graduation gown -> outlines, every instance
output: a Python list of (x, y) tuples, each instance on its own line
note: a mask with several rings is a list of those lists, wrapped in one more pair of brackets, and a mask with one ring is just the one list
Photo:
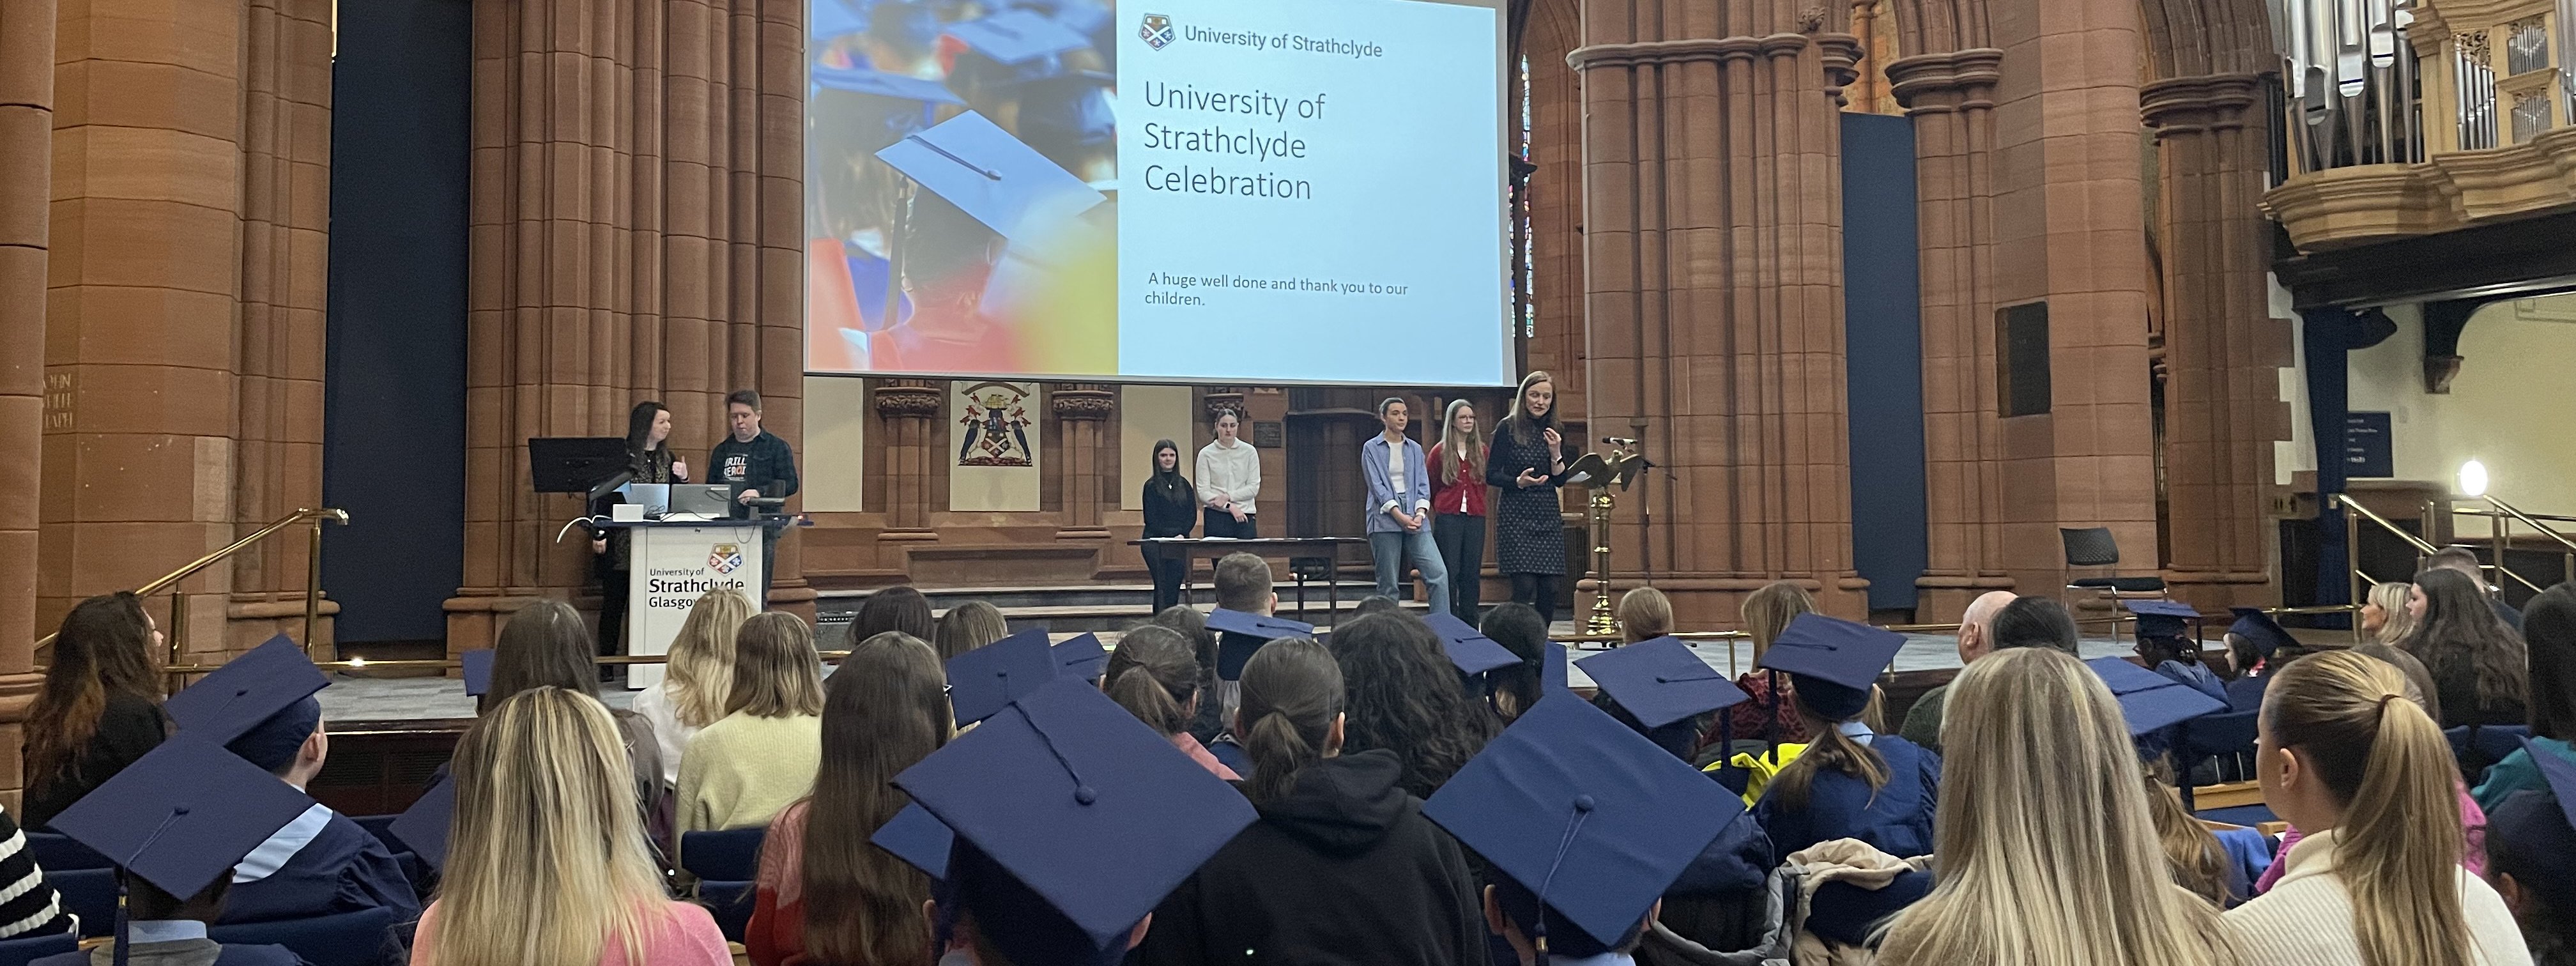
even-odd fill
[(1934, 841), (1934, 814), (1940, 770), (1939, 756), (1897, 736), (1880, 734), (1871, 739), (1870, 747), (1887, 763), (1890, 778), (1875, 794), (1865, 781), (1837, 770), (1817, 771), (1804, 809), (1787, 809), (1768, 793), (1755, 808), (1755, 816), (1768, 833), (1779, 857), (1786, 857), (1818, 843), (1841, 838), (1856, 838), (1892, 856), (1908, 857), (1932, 854)]
[(220, 923), (228, 924), (309, 918), (381, 907), (394, 909), (396, 923), (416, 921), (423, 907), (401, 865), (380, 840), (346, 816), (324, 809), (327, 819), (317, 833), (272, 872), (251, 881), (238, 881), (241, 874), (259, 871), (247, 859), (227, 892)]

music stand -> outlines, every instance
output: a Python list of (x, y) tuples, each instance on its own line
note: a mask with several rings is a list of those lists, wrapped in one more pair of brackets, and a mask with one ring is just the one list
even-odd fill
[(531, 438), (527, 442), (534, 491), (540, 493), (591, 493), (594, 487), (629, 469), (625, 440), (618, 437), (560, 437), (556, 438)]

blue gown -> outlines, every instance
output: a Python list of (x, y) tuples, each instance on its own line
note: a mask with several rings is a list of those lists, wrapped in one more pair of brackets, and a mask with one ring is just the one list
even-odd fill
[(227, 892), (220, 924), (232, 924), (309, 918), (381, 907), (394, 909), (396, 923), (417, 921), (423, 907), (400, 863), (374, 835), (345, 816), (333, 811), (320, 831), (273, 872), (254, 881), (232, 883)]
[(2227, 683), (2224, 688), (2231, 710), (2237, 712), (2250, 712), (2259, 710), (2264, 695), (2271, 680), (2271, 675), (2267, 673), (2258, 677), (2242, 678)]
[(2206, 667), (2200, 664), (2168, 660), (2159, 663), (2154, 669), (2159, 674), (2200, 691), (2212, 698), (2223, 702), (2228, 700), (2226, 686)]
[(1897, 858), (1932, 854), (1934, 839), (1933, 821), (1940, 770), (1940, 756), (1895, 735), (1876, 735), (1869, 745), (1888, 764), (1889, 782), (1874, 794), (1865, 781), (1837, 770), (1818, 770), (1813, 779), (1805, 808), (1794, 810), (1782, 807), (1767, 792), (1754, 811), (1781, 859), (1823, 841), (1853, 837)]

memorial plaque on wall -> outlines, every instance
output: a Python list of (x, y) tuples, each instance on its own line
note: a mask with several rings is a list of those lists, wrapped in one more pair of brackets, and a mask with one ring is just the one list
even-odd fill
[(2344, 459), (2347, 478), (2388, 478), (2394, 476), (2391, 413), (2382, 412), (2348, 412), (2344, 436)]
[(1272, 421), (1258, 421), (1253, 423), (1252, 442), (1255, 447), (1265, 449), (1275, 449), (1285, 446), (1284, 422)]

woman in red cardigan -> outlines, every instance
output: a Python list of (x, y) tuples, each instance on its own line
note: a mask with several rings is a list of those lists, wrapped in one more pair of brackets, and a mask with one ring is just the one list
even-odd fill
[(1488, 448), (1473, 406), (1463, 398), (1448, 404), (1439, 439), (1427, 455), (1432, 484), (1434, 542), (1450, 576), (1448, 605), (1457, 618), (1475, 626), (1479, 619), (1480, 574), (1486, 537), (1486, 494), (1485, 464)]

